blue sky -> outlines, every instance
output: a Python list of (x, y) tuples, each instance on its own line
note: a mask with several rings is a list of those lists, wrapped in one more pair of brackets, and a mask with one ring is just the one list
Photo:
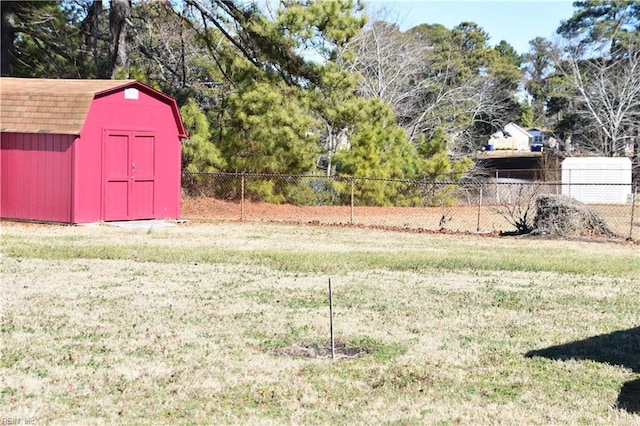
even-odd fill
[(375, 8), (383, 7), (394, 11), (389, 15), (404, 30), (423, 23), (432, 24), (439, 23), (450, 29), (462, 22), (467, 21), (475, 22), (490, 35), (489, 45), (493, 46), (499, 43), (503, 39), (510, 43), (520, 54), (529, 51), (528, 41), (538, 36), (553, 40), (555, 36), (555, 32), (561, 21), (570, 18), (574, 11), (571, 0), (543, 0), (539, 1), (523, 0), (500, 1), (440, 0), (395, 1), (375, 0), (369, 0), (368, 3)]

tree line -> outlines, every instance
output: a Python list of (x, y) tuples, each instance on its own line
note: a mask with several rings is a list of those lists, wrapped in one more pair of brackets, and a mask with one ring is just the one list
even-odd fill
[(65, 0), (2, 2), (1, 75), (48, 78), (134, 78), (177, 99), (190, 139), (183, 144), (184, 171), (287, 174), (321, 173), (387, 179), (454, 180), (462, 178), (472, 166), (471, 157), (494, 133), (510, 121), (543, 129), (569, 149), (609, 156), (623, 155), (634, 146), (638, 156), (640, 133), (640, 6), (637, 1), (575, 1), (573, 14), (560, 24), (557, 40), (531, 39), (529, 52), (520, 55), (506, 40), (490, 46), (488, 33), (474, 22), (462, 22), (451, 30), (439, 24), (423, 24), (402, 32), (397, 24), (376, 16), (357, 0), (282, 0), (278, 2), (249, 3), (238, 0)]

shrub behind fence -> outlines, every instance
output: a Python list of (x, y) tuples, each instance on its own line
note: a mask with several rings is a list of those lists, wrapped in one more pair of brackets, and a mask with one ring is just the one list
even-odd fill
[[(526, 182), (508, 183), (496, 181), (446, 182), (356, 178), (336, 176), (207, 173), (182, 173), (182, 218), (192, 220), (235, 220), (372, 226), (424, 230), (484, 233), (516, 231), (514, 219), (530, 208), (538, 194), (563, 194), (563, 184), (556, 182)], [(626, 204), (589, 204), (620, 238), (640, 238), (640, 212), (638, 208), (637, 185), (633, 185)], [(617, 189), (618, 184), (589, 184), (605, 191)]]

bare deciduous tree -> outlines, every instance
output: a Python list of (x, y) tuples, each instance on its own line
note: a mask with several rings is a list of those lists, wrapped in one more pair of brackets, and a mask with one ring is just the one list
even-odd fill
[[(478, 128), (483, 126), (490, 129), (500, 128), (509, 121), (507, 117), (512, 107), (512, 90), (501, 85), (500, 81), (492, 75), (491, 64), (496, 62), (498, 55), (485, 45), (486, 41), (484, 33), (474, 24), (451, 31), (440, 25), (421, 26), (402, 33), (396, 25), (381, 21), (374, 21), (347, 45), (341, 56), (341, 64), (345, 69), (359, 77), (358, 90), (363, 97), (382, 99), (392, 107), (400, 125), (404, 127), (411, 141), (417, 142), (422, 135), (429, 141), (438, 127), (445, 130), (451, 141), (452, 150), (465, 152), (474, 151), (478, 146)], [(469, 59), (467, 54), (461, 50), (452, 37), (459, 36), (463, 38), (468, 35), (477, 37), (478, 43), (473, 45), (473, 58)]]
[(611, 55), (608, 51), (590, 52), (590, 57), (586, 59), (579, 48), (566, 48), (563, 55), (558, 54), (561, 50), (557, 48), (554, 57), (557, 70), (559, 70), (573, 89), (577, 114), (592, 125), (587, 129), (592, 136), (583, 138), (580, 143), (585, 148), (605, 156), (623, 155), (628, 144), (632, 144), (640, 119), (640, 49), (634, 48)]
[(379, 98), (385, 100), (393, 109), (399, 120), (409, 119), (415, 115), (417, 105), (416, 101), (429, 84), (429, 79), (424, 77), (423, 73), (424, 61), (422, 48), (416, 40), (400, 32), (397, 26), (382, 21), (378, 21), (371, 24), (369, 28), (358, 35), (344, 48), (351, 54), (343, 56), (341, 62), (344, 68), (355, 74), (359, 77), (358, 89), (362, 96), (369, 98)]

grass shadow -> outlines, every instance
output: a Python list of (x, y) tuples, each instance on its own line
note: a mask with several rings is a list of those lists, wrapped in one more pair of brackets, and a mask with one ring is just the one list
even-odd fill
[[(557, 360), (588, 360), (620, 366), (631, 369), (636, 373), (640, 374), (640, 327), (595, 336), (582, 340), (537, 350), (526, 352), (525, 357), (542, 357)], [(616, 404), (617, 408), (625, 410), (633, 414), (640, 414), (640, 378), (627, 382), (622, 387)]]

